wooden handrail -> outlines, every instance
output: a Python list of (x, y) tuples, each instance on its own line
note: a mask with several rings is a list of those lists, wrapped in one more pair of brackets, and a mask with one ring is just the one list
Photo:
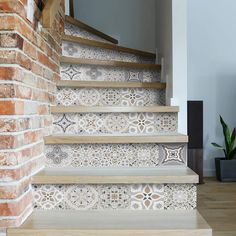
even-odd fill
[(61, 1), (59, 0), (48, 0), (45, 2), (45, 6), (42, 13), (43, 27), (46, 28), (52, 28), (55, 17), (59, 9)]
[(69, 15), (74, 18), (74, 0), (69, 0)]

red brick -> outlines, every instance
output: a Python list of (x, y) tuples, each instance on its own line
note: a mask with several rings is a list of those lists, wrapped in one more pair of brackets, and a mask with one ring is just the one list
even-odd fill
[(28, 161), (34, 157), (38, 156), (42, 154), (43, 154), (44, 148), (43, 142), (39, 142), (41, 143), (34, 144), (33, 146), (20, 150), (22, 151), (15, 152), (17, 151), (9, 152), (1, 152), (0, 155), (0, 165), (3, 166), (9, 166), (18, 165)]
[(23, 49), (24, 53), (30, 57), (35, 60), (36, 58), (37, 60), (37, 51), (36, 46), (34, 46), (26, 41), (24, 41), (23, 45)]
[(26, 129), (30, 129), (31, 127), (30, 118), (19, 118), (17, 119), (0, 119), (0, 132), (12, 132), (21, 131)]
[(22, 37), (19, 35), (15, 33), (0, 33), (0, 47), (11, 48), (17, 48), (22, 49), (23, 47), (23, 41), (24, 41)]
[(22, 214), (15, 219), (9, 219), (7, 216), (4, 220), (4, 217), (1, 221), (0, 219), (0, 226), (1, 228), (18, 227), (21, 225), (32, 212), (33, 211), (33, 207), (31, 203), (25, 210)]
[(19, 201), (15, 202), (0, 203), (0, 215), (3, 216), (17, 216), (21, 214), (22, 214), (26, 207), (32, 204), (33, 197), (32, 192), (32, 190), (31, 190), (27, 192), (22, 196)]
[(3, 199), (12, 199), (17, 198), (21, 195), (28, 189), (32, 179), (33, 178), (29, 177), (24, 180), (19, 182), (15, 182), (17, 183), (13, 185), (11, 184), (12, 185), (1, 186), (0, 184), (0, 198)]
[(45, 158), (40, 156), (36, 159), (32, 161), (31, 161), (24, 165), (18, 168), (14, 169), (0, 169), (0, 181), (5, 182), (17, 181), (25, 177), (26, 176), (30, 176), (30, 175), (43, 167), (45, 160)]
[(24, 114), (24, 102), (20, 101), (0, 101), (0, 115), (19, 115)]

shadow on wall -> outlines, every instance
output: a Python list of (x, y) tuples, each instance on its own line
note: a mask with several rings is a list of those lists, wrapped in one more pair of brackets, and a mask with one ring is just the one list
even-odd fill
[(212, 82), (212, 86), (209, 90), (209, 94), (210, 100), (204, 104), (204, 116), (205, 126), (204, 130), (208, 129), (212, 131), (212, 132), (205, 133), (204, 142), (205, 159), (208, 159), (206, 168), (210, 169), (214, 169), (214, 157), (222, 157), (224, 153), (212, 147), (211, 142), (215, 142), (221, 144), (223, 144), (224, 141), (222, 132), (222, 128), (220, 124), (219, 115), (222, 115), (227, 124), (231, 127), (236, 127), (236, 75), (227, 75), (223, 74), (225, 75), (220, 75), (215, 78)]

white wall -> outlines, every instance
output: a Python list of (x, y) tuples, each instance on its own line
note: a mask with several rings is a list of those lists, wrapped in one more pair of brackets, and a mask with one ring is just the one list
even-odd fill
[(236, 13), (236, 0), (188, 0), (188, 100), (204, 100), (204, 171), (205, 175), (214, 175), (214, 168), (213, 157), (221, 156), (221, 152), (215, 150), (210, 144), (213, 140), (222, 144), (222, 134), (221, 127), (219, 123), (219, 115), (220, 113), (231, 126), (236, 126)]
[(113, 37), (118, 39), (120, 44), (124, 46), (155, 52), (155, 0), (74, 0), (75, 17)]
[(156, 20), (157, 24), (156, 30), (157, 30), (156, 34), (157, 50), (161, 57), (164, 57), (164, 79), (167, 83), (167, 104), (174, 106), (180, 106), (180, 111), (178, 117), (179, 120), (178, 125), (178, 129), (180, 133), (187, 134), (187, 0), (157, 0), (157, 16)]

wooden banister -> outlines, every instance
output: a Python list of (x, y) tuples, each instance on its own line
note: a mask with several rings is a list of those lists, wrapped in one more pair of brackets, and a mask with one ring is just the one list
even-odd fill
[(74, 0), (69, 0), (69, 14), (73, 19), (74, 17)]
[(42, 13), (43, 27), (46, 28), (52, 28), (55, 17), (59, 9), (61, 1), (59, 0), (48, 0), (45, 2), (45, 6)]

